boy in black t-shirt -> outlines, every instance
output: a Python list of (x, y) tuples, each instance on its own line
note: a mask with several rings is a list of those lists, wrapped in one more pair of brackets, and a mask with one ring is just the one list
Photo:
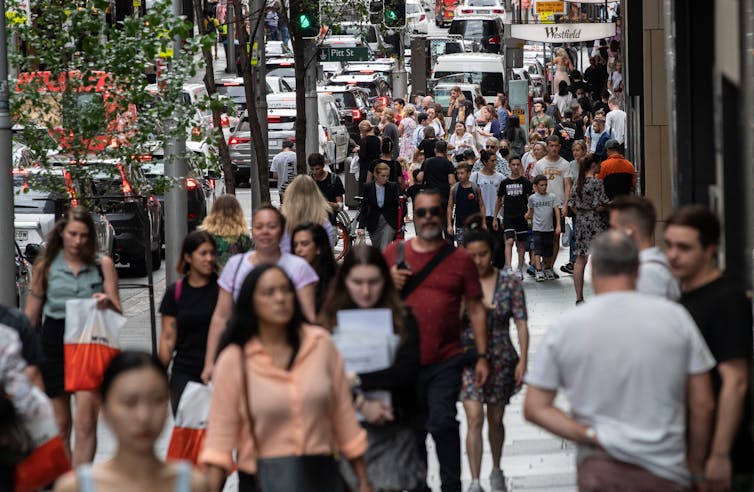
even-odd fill
[(503, 180), (498, 189), (498, 197), (495, 205), (493, 227), (496, 231), (500, 226), (497, 218), (501, 207), (503, 211), (503, 228), (505, 239), (505, 269), (512, 269), (512, 250), (515, 241), (518, 255), (518, 277), (523, 280), (523, 271), (525, 266), (524, 257), (530, 232), (528, 223), (525, 217), (528, 209), (528, 198), (533, 192), (532, 184), (523, 174), (523, 168), (520, 156), (513, 156), (508, 161), (511, 172), (510, 177)]
[[(479, 188), (476, 184), (470, 181), (471, 167), (468, 163), (460, 162), (456, 169), (456, 175), (459, 181), (451, 187), (447, 209), (447, 229), (448, 237), (455, 238), (456, 244), (460, 245), (462, 242), (464, 223), (468, 217), (479, 212), (484, 218), (485, 214), (484, 202), (481, 199)], [(486, 229), (486, 222), (481, 226)], [(452, 225), (455, 220), (455, 227)]]
[(340, 178), (333, 173), (328, 173), (324, 168), (324, 155), (317, 153), (311, 153), (308, 158), (308, 163), (311, 175), (317, 185), (325, 198), (334, 210), (338, 210), (343, 202), (345, 192), (343, 184)]

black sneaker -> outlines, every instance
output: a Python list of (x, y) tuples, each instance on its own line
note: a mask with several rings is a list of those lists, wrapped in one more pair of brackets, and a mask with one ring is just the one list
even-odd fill
[(573, 275), (574, 269), (574, 264), (570, 262), (560, 267), (560, 271), (567, 274)]

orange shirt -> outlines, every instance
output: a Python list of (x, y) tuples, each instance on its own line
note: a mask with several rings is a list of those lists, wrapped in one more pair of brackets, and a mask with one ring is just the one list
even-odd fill
[(270, 357), (256, 337), (245, 344), (244, 351), (247, 366), (248, 392), (256, 442), (250, 432), (243, 399), (240, 346), (232, 345), (224, 349), (217, 360), (213, 374), (213, 389), (204, 448), (200, 455), (199, 463), (216, 465), (230, 472), (233, 466), (232, 451), (238, 449), (238, 468), (247, 473), (256, 472), (255, 457), (269, 458), (296, 455), (317, 455), (330, 454), (337, 450), (347, 458), (362, 456), (367, 446), (366, 432), (356, 420), (349, 384), (345, 376), (343, 362), (328, 333), (320, 327), (303, 326), (301, 346), (291, 369), (287, 371), (273, 365)]
[(610, 174), (622, 173), (631, 174), (632, 176), (632, 183), (635, 190), (636, 180), (635, 169), (633, 165), (620, 154), (614, 154), (609, 156), (600, 163), (600, 170), (596, 177), (603, 180)]

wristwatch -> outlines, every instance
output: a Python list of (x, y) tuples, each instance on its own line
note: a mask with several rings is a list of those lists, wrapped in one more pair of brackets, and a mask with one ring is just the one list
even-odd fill
[(477, 354), (477, 359), (483, 359), (489, 361), (489, 355), (486, 353), (482, 352)]
[(586, 443), (590, 445), (595, 445), (596, 444), (597, 436), (596, 432), (593, 427), (588, 427), (585, 431), (585, 433)]

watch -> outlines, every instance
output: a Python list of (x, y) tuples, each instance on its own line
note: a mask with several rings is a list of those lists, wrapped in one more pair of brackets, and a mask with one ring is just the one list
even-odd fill
[(486, 353), (482, 352), (477, 354), (477, 360), (482, 359), (489, 361), (489, 355)]
[(597, 436), (595, 429), (592, 427), (588, 427), (585, 431), (585, 436), (587, 444), (593, 445), (596, 444)]

